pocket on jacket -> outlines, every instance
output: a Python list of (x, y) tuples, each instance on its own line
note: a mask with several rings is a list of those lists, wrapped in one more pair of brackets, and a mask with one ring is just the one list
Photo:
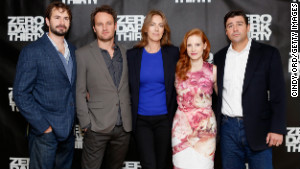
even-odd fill
[(97, 108), (100, 109), (104, 108), (104, 103), (102, 102), (88, 102), (88, 108), (97, 109)]

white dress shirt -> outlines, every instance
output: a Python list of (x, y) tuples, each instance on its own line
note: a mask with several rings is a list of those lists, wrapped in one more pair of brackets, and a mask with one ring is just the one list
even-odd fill
[(232, 117), (242, 117), (243, 115), (242, 102), (242, 95), (244, 80), (245, 71), (252, 40), (249, 37), (248, 41), (249, 40), (245, 48), (240, 52), (235, 51), (232, 47), (232, 43), (228, 49), (226, 56), (224, 72), (223, 86), (222, 105), (222, 114)]

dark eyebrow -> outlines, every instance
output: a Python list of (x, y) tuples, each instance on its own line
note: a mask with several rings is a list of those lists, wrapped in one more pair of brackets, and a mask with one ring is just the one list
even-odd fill
[(232, 22), (231, 22), (226, 25), (227, 26), (233, 24)]

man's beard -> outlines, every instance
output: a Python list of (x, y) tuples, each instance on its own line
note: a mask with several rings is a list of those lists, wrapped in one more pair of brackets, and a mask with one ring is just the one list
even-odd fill
[(68, 30), (68, 28), (67, 27), (62, 25), (59, 25), (55, 27), (64, 27), (65, 29), (65, 31), (58, 31), (58, 29), (56, 29), (51, 26), (50, 27), (51, 32), (56, 35), (59, 36), (65, 36), (67, 34)]
[(115, 37), (113, 36), (107, 38), (104, 38), (101, 36), (99, 37), (98, 38), (98, 39), (104, 42), (112, 41), (111, 40)]

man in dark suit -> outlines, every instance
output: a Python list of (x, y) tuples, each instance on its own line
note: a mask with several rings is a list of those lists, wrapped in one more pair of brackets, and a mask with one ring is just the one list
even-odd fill
[[(126, 49), (114, 42), (114, 37), (117, 26), (117, 14), (110, 6), (104, 5), (95, 9), (91, 16), (91, 20), (97, 39), (91, 43), (77, 50), (76, 53), (78, 69), (77, 74), (77, 87), (76, 91), (77, 107), (77, 115), (80, 125), (85, 132), (84, 138), (82, 158), (82, 169), (96, 169), (100, 168), (105, 152), (107, 153), (107, 168), (112, 169), (120, 169), (126, 156), (127, 151), (130, 138), (131, 124), (131, 110), (128, 79), (128, 72), (126, 54)], [(87, 92), (89, 97), (86, 99)]]
[(64, 37), (69, 29), (72, 15), (68, 6), (60, 2), (53, 2), (47, 7), (45, 20), (50, 32), (44, 34), (40, 39), (25, 47), (20, 53), (14, 85), (14, 99), (21, 113), (29, 123), (29, 132), (28, 136), (29, 142), (30, 164), (29, 165), (31, 169), (71, 168), (74, 148), (74, 138), (73, 127), (75, 112), (75, 84), (76, 72), (75, 47), (66, 41)]
[(232, 44), (222, 49), (215, 55), (214, 62), (218, 68), (217, 76), (218, 92), (218, 102), (217, 113), (220, 138), (222, 163), (223, 169), (244, 169), (247, 161), (251, 169), (272, 169), (272, 146), (278, 146), (282, 144), (283, 136), (286, 132), (285, 115), (286, 104), (284, 79), (280, 55), (277, 49), (271, 46), (259, 43), (247, 37), (250, 27), (248, 23), (248, 19), (242, 11), (230, 11), (224, 18), (224, 22), (226, 33)]

